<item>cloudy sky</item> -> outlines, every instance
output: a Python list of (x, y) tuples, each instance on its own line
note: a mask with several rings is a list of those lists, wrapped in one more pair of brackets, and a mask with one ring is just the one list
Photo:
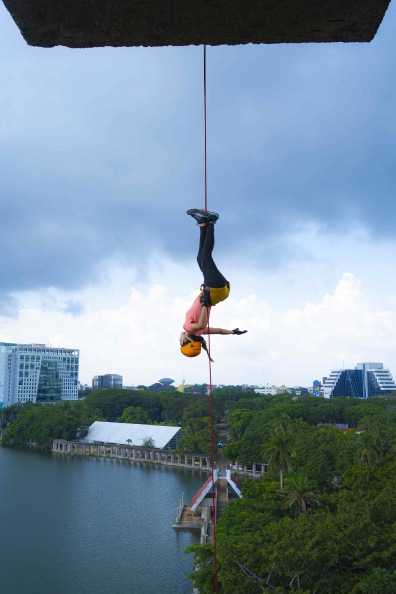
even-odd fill
[[(188, 360), (179, 353), (178, 338), (184, 318), (202, 280), (195, 261), (199, 229), (184, 212), (191, 207), (203, 208), (203, 145), (202, 48), (149, 48), (41, 49), (27, 46), (4, 6), (0, 4), (0, 341), (33, 342), (80, 349), (81, 381), (90, 384), (93, 374), (122, 373), (125, 384), (150, 384), (165, 376), (188, 383), (209, 381), (206, 357)], [(393, 1), (374, 40), (369, 44), (315, 44), (208, 48), (208, 206), (221, 214), (216, 227), (216, 262), (233, 287), (230, 298), (212, 310), (212, 326), (247, 328), (248, 335), (212, 337), (213, 383), (310, 385), (334, 368), (353, 367), (360, 361), (380, 361), (396, 375), (396, 167), (396, 36), (396, 5)]]

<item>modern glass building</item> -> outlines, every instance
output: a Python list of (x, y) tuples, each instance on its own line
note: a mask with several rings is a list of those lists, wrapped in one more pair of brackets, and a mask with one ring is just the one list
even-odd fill
[(383, 363), (376, 363), (368, 362), (366, 363), (358, 363), (354, 369), (332, 370), (326, 379), (323, 386), (324, 394), (324, 398), (332, 398), (341, 396), (365, 399), (383, 394), (388, 394), (396, 390), (396, 385), (389, 370), (384, 369)]
[(61, 399), (62, 387), (57, 361), (42, 361), (41, 366), (37, 391), (36, 402), (55, 402)]
[(18, 402), (55, 402), (61, 400), (78, 400), (79, 351), (75, 349), (54, 348), (39, 344), (21, 344), (0, 342), (0, 402), (5, 406), (10, 406)]
[(118, 388), (122, 389), (123, 385), (123, 376), (115, 374), (108, 374), (104, 375), (93, 376), (92, 384), (92, 389)]

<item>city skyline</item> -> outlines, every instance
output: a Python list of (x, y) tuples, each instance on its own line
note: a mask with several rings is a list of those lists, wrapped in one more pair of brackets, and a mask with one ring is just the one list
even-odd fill
[[(363, 363), (358, 363), (354, 366), (338, 368), (331, 368), (326, 376), (322, 376), (320, 379), (316, 378), (312, 379), (311, 383), (303, 385), (297, 384), (286, 384), (282, 382), (278, 383), (254, 384), (247, 382), (243, 382), (237, 385), (245, 387), (251, 387), (263, 389), (286, 389), (297, 390), (301, 388), (310, 390), (315, 388), (315, 385), (321, 385), (324, 390), (324, 397), (330, 397), (326, 393), (326, 384), (335, 383), (331, 378), (333, 377), (338, 379), (340, 375), (343, 371), (348, 371), (361, 370), (367, 368), (372, 374), (377, 375), (376, 380), (379, 381), (380, 392), (387, 388), (383, 385), (383, 382), (391, 384), (392, 391), (396, 391), (396, 385), (393, 379), (393, 375), (389, 368), (387, 370), (382, 362), (365, 362)], [(122, 384), (122, 376), (115, 374), (103, 374), (105, 375), (94, 376), (91, 383), (94, 390), (99, 388), (94, 386), (94, 382), (99, 378), (121, 378), (119, 387), (123, 387), (125, 389), (132, 388), (136, 389), (136, 385), (145, 385), (143, 384), (132, 384), (129, 386)], [(163, 383), (167, 385), (173, 385), (178, 388), (182, 386), (188, 387), (207, 384), (206, 381), (192, 383), (186, 382), (184, 377), (180, 382), (166, 378)], [(160, 378), (144, 386), (146, 387), (156, 384), (162, 383)], [(213, 387), (220, 387), (233, 384), (213, 384)], [(86, 387), (91, 387), (88, 383), (80, 383)], [(100, 387), (114, 387), (110, 385)], [(327, 393), (331, 392), (328, 387)], [(370, 397), (373, 395), (371, 391)]]
[[(205, 356), (188, 361), (180, 354), (178, 341), (184, 318), (202, 282), (195, 260), (199, 232), (185, 210), (203, 206), (203, 152), (202, 47), (144, 48), (44, 49), (27, 46), (4, 6), (0, 3), (0, 62), (5, 84), (0, 91), (2, 114), (0, 142), (0, 251), (0, 342), (59, 344), (81, 350), (80, 379), (87, 384), (101, 369), (119, 372), (126, 384), (149, 384), (154, 377), (187, 377), (193, 384), (210, 378)], [(354, 365), (358, 361), (382, 361), (391, 370), (396, 360), (396, 282), (393, 272), (396, 172), (394, 161), (396, 82), (394, 75), (396, 56), (396, 5), (392, 2), (372, 43), (250, 45), (207, 48), (208, 161), (208, 206), (221, 214), (216, 227), (215, 261), (231, 284), (231, 297), (211, 310), (211, 325), (249, 330), (244, 336), (215, 336), (212, 340), (213, 384), (263, 384), (310, 385), (312, 379), (325, 377), (331, 368)]]

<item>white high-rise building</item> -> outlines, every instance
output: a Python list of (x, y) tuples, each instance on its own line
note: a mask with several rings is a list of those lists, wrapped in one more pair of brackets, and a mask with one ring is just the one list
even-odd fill
[(10, 406), (18, 402), (55, 402), (61, 400), (78, 400), (79, 351), (75, 349), (54, 348), (39, 344), (21, 344), (0, 342), (0, 406)]
[(354, 369), (344, 369), (332, 370), (323, 385), (324, 393), (324, 398), (333, 398), (338, 396), (342, 396), (366, 399), (375, 396), (388, 394), (396, 390), (396, 384), (389, 370), (383, 368), (383, 363), (368, 362), (366, 363), (358, 363)]

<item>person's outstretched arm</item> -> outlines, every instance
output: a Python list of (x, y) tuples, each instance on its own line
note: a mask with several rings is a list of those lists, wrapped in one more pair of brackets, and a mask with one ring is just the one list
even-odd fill
[(247, 332), (247, 330), (242, 331), (238, 328), (231, 330), (229, 330), (221, 328), (216, 328), (210, 327), (209, 329), (209, 333), (212, 334), (217, 334), (228, 335), (233, 334), (238, 335), (243, 334)]

